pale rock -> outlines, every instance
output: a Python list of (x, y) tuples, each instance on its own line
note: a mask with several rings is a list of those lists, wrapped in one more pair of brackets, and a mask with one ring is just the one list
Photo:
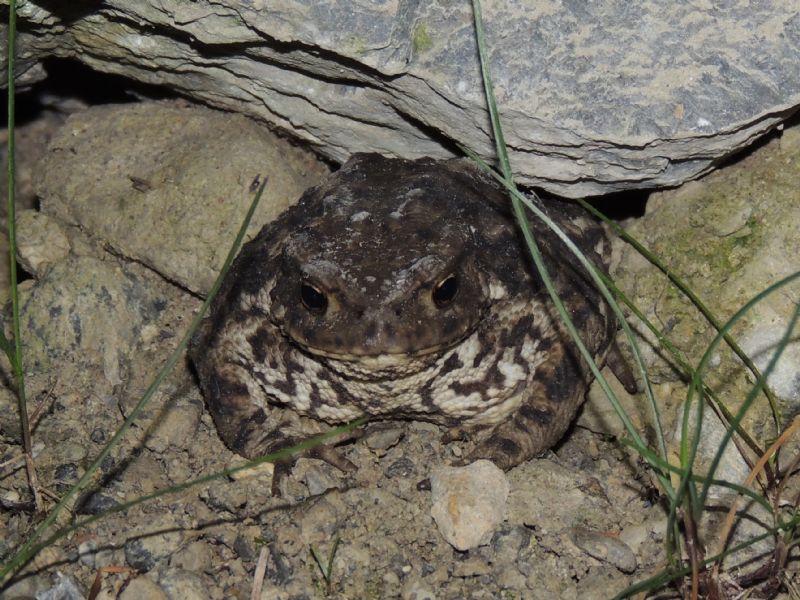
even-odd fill
[(446, 467), (438, 469), (431, 474), (431, 514), (440, 532), (447, 542), (457, 549), (462, 551), (489, 543), (491, 536), (506, 516), (506, 504), (509, 494), (509, 484), (504, 473), (490, 461), (479, 460), (465, 467)]

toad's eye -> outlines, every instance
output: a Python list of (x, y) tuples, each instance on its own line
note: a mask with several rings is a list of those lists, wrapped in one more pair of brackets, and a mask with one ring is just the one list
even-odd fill
[(456, 296), (459, 288), (459, 284), (457, 276), (454, 274), (450, 274), (438, 283), (432, 290), (432, 298), (435, 305), (439, 308), (444, 308), (452, 302)]
[(300, 287), (300, 296), (303, 304), (312, 314), (321, 315), (326, 311), (328, 304), (326, 294), (316, 287), (308, 283), (302, 283)]

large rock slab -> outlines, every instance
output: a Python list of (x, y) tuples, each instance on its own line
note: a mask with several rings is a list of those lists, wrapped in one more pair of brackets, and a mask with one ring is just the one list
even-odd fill
[[(367, 3), (296, 0), (276, 3), (259, 0), (109, 0), (99, 5), (34, 0), (20, 3), (21, 49), (28, 73), (35, 71), (31, 56), (73, 56), (95, 69), (169, 87), (195, 99), (265, 119), (310, 143), (328, 157), (341, 162), (355, 151), (373, 151), (407, 157), (451, 155), (456, 141), (491, 159), (494, 155), (475, 47), (470, 3), (444, 0)], [(721, 160), (780, 123), (800, 105), (800, 13), (792, 0), (768, 0), (758, 3), (678, 3), (662, 0), (646, 3), (596, 3), (517, 0), (485, 2), (484, 11), (494, 79), (513, 165), (520, 182), (572, 197), (629, 189), (676, 185), (709, 171)]]

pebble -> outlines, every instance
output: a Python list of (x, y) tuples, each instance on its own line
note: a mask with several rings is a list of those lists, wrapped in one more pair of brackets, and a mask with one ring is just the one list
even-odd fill
[(86, 596), (84, 592), (81, 590), (79, 584), (71, 576), (65, 575), (60, 572), (56, 572), (54, 585), (46, 590), (38, 592), (35, 596), (37, 600), (84, 600)]
[(196, 573), (202, 572), (210, 568), (211, 565), (212, 553), (211, 549), (206, 541), (194, 541), (179, 550), (170, 558), (170, 566)]
[(654, 509), (650, 517), (642, 523), (634, 523), (622, 529), (619, 538), (633, 550), (636, 554), (640, 554), (640, 550), (644, 544), (658, 544), (662, 542), (664, 534), (667, 530), (667, 518), (659, 509)]
[(497, 564), (514, 564), (519, 557), (522, 549), (527, 548), (531, 540), (531, 531), (523, 526), (517, 526), (511, 529), (506, 529), (499, 531), (493, 536), (492, 543), (493, 561)]
[(168, 600), (209, 600), (211, 597), (208, 592), (207, 587), (200, 576), (188, 571), (179, 569), (171, 572), (160, 578), (159, 583), (166, 593)]
[(402, 600), (436, 600), (436, 596), (432, 590), (425, 586), (425, 584), (417, 580), (409, 581), (403, 588), (401, 596)]
[(96, 561), (97, 543), (93, 540), (81, 542), (78, 546), (78, 555), (79, 561), (83, 564), (93, 568), (96, 566)]
[(376, 452), (380, 457), (389, 449), (395, 446), (401, 440), (404, 435), (404, 429), (397, 427), (389, 428), (377, 428), (369, 432), (364, 440), (367, 447)]
[(402, 457), (388, 466), (385, 471), (385, 476), (390, 479), (397, 477), (403, 478), (407, 478), (413, 474), (415, 470), (415, 463), (410, 459), (406, 457)]
[(186, 534), (177, 528), (176, 523), (168, 518), (164, 517), (153, 521), (147, 530), (135, 531), (130, 532), (128, 541), (124, 545), (125, 558), (128, 565), (140, 572), (146, 572), (153, 568), (157, 563), (172, 556), (181, 545)]
[(490, 565), (483, 558), (476, 556), (472, 556), (464, 560), (456, 563), (452, 571), (452, 575), (456, 577), (474, 577), (491, 573), (492, 570)]
[(74, 482), (78, 477), (78, 466), (73, 463), (64, 463), (57, 466), (54, 471), (54, 478), (63, 482)]
[(505, 517), (510, 485), (503, 471), (488, 460), (479, 460), (465, 467), (444, 467), (431, 473), (431, 489), (432, 501), (431, 514), (440, 532), (446, 541), (459, 550), (464, 551), (490, 542), (492, 534), (502, 522)]
[(130, 582), (125, 588), (119, 596), (119, 600), (168, 600), (168, 597), (161, 588), (147, 577), (140, 576)]
[(338, 480), (324, 469), (315, 465), (309, 467), (304, 474), (304, 481), (311, 496), (317, 496), (322, 494), (326, 491), (338, 487)]
[(31, 209), (27, 209), (18, 212), (16, 216), (18, 233), (17, 254), (20, 264), (26, 272), (39, 276), (51, 265), (65, 258), (70, 250), (70, 244), (62, 228), (57, 221), (44, 213)]
[(94, 515), (114, 507), (120, 503), (112, 497), (101, 493), (92, 493), (82, 501), (77, 508), (78, 514), (90, 515)]
[(171, 446), (183, 448), (192, 443), (195, 438), (200, 420), (200, 415), (202, 408), (199, 404), (189, 402), (187, 403), (179, 403), (171, 407), (163, 416), (154, 430), (145, 441), (146, 448), (158, 453), (163, 453)]
[(59, 455), (61, 459), (67, 462), (72, 462), (79, 463), (85, 459), (87, 455), (87, 450), (84, 443), (81, 443), (66, 441), (59, 444)]
[(146, 572), (153, 568), (156, 563), (156, 559), (150, 551), (144, 545), (142, 539), (134, 539), (128, 541), (124, 546), (125, 557), (128, 565), (140, 572)]
[(575, 544), (588, 555), (598, 560), (609, 563), (624, 573), (631, 573), (636, 570), (637, 564), (636, 558), (629, 546), (617, 538), (576, 526), (572, 531), (572, 539)]

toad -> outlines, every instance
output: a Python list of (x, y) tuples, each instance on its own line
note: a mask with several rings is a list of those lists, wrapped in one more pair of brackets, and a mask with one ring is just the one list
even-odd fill
[[(592, 377), (559, 318), (529, 256), (504, 189), (466, 160), (405, 160), (360, 153), (320, 185), (307, 191), (300, 200), (243, 246), (189, 351), (220, 436), (231, 449), (250, 458), (292, 445), (331, 425), (364, 416), (426, 420), (448, 428), (448, 437), (467, 439), (474, 443), (467, 460), (486, 458), (505, 470), (544, 452), (562, 437), (582, 403)], [(589, 351), (602, 363), (608, 360), (617, 366), (629, 388), (634, 385), (612, 342), (618, 323), (574, 256), (544, 224), (531, 216), (530, 223), (556, 287)], [(603, 267), (610, 248), (603, 229), (575, 205), (554, 201), (541, 207), (597, 265)], [(354, 466), (326, 445), (315, 454), (346, 470)]]

